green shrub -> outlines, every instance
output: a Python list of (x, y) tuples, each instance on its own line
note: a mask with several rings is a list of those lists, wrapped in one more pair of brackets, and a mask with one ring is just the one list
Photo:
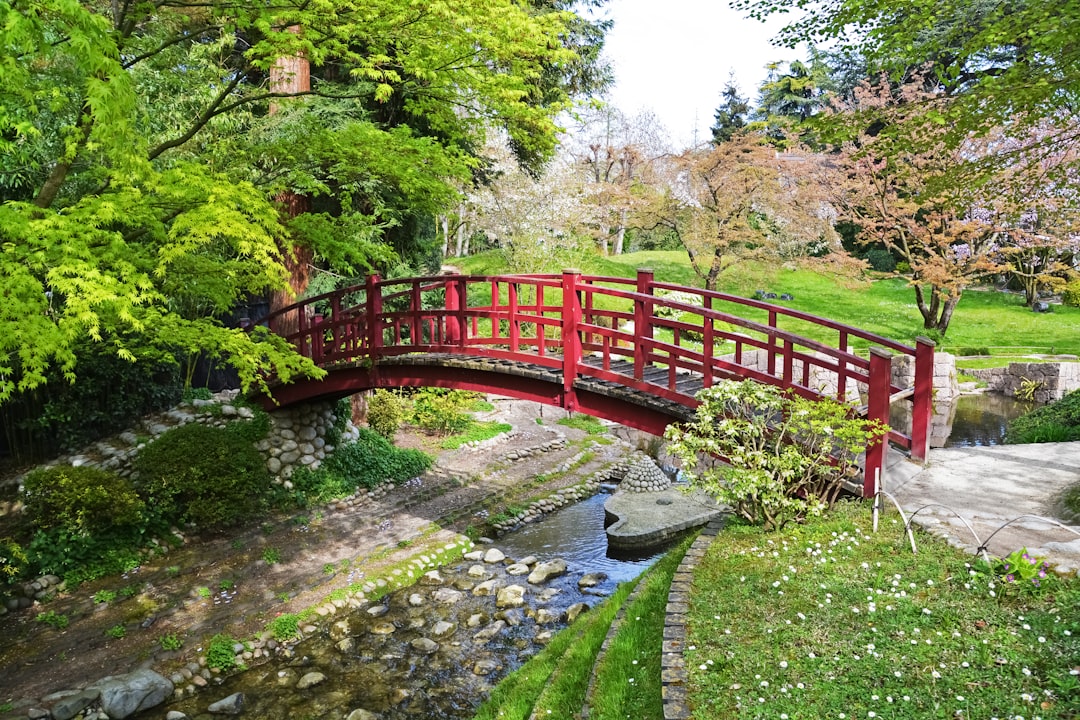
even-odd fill
[(92, 535), (74, 532), (64, 527), (36, 531), (27, 549), (30, 564), (36, 572), (51, 573), (61, 576), (71, 585), (130, 570), (140, 564), (144, 536), (141, 528), (120, 526)]
[(895, 258), (887, 249), (881, 248), (872, 248), (866, 254), (866, 259), (873, 270), (880, 272), (893, 272), (897, 270), (897, 263)]
[(219, 634), (212, 637), (206, 652), (206, 663), (207, 667), (221, 671), (227, 671), (237, 667), (236, 656), (234, 649), (235, 640), (225, 634)]
[(1022, 443), (1053, 442), (1080, 439), (1080, 391), (1074, 391), (1056, 402), (1040, 407), (1014, 420), (1009, 424), (1005, 437), (1005, 442), (1018, 444)]
[(466, 411), (476, 397), (475, 393), (458, 390), (448, 390), (440, 388), (422, 388), (413, 397), (413, 405), (412, 422), (425, 431), (434, 434), (445, 435), (463, 432), (473, 420)]
[(29, 566), (29, 560), (26, 552), (19, 543), (9, 537), (0, 537), (0, 587), (12, 584), (23, 578)]
[(960, 346), (954, 349), (954, 354), (961, 356), (988, 356), (991, 354), (988, 347)]
[(388, 440), (392, 441), (405, 418), (405, 409), (403, 401), (396, 393), (383, 389), (376, 389), (368, 399), (367, 404), (367, 424), (372, 430)]
[(901, 261), (896, 263), (895, 272), (902, 274), (909, 274), (911, 271), (911, 264), (905, 261)]
[(338, 473), (332, 472), (323, 467), (314, 470), (309, 467), (298, 467), (290, 479), (293, 484), (298, 504), (302, 507), (338, 499), (351, 495), (355, 491), (356, 486)]
[(91, 467), (54, 466), (36, 469), (26, 476), (23, 486), (23, 496), (28, 517), (36, 528), (45, 530), (64, 528), (78, 534), (93, 534), (117, 526), (136, 526), (143, 521), (144, 504), (130, 481), (114, 473)]
[(1069, 278), (1062, 293), (1062, 303), (1067, 306), (1076, 307), (1080, 307), (1080, 273)]
[(345, 479), (354, 488), (359, 487), (372, 488), (386, 480), (398, 484), (422, 474), (432, 465), (432, 458), (417, 450), (395, 448), (385, 438), (370, 430), (361, 428), (356, 442), (338, 448), (322, 465), (327, 471)]
[(170, 521), (194, 524), (202, 529), (215, 530), (235, 525), (266, 507), (271, 481), (263, 459), (252, 443), (258, 429), (252, 422), (237, 421), (219, 429), (194, 422), (174, 429), (162, 435), (141, 451), (135, 461), (138, 477), (137, 486), (148, 502)]
[(296, 638), (300, 636), (299, 623), (299, 618), (298, 614), (287, 613), (277, 616), (269, 625), (268, 628), (276, 641), (283, 642), (288, 641)]

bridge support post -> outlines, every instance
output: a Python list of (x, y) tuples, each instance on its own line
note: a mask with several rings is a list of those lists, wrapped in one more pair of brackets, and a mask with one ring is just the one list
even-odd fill
[[(650, 303), (642, 298), (637, 298), (634, 305), (634, 378), (642, 381), (649, 350), (645, 341), (653, 338), (651, 318), (652, 314), (652, 308)], [(637, 272), (637, 284), (636, 291), (641, 295), (653, 295), (654, 272), (648, 268), (640, 268)]]
[(581, 360), (581, 341), (578, 333), (582, 317), (582, 305), (578, 289), (581, 273), (578, 269), (564, 269), (562, 276), (562, 325), (561, 329), (563, 346), (563, 392), (565, 409), (572, 411), (577, 408), (574, 385), (578, 372), (578, 366)]
[(911, 459), (924, 463), (928, 455), (930, 431), (933, 409), (933, 379), (935, 343), (930, 339), (923, 337), (916, 337), (913, 408), (911, 436)]
[[(870, 360), (868, 392), (867, 419), (887, 424), (889, 420), (891, 377), (891, 361), (892, 353), (882, 348), (872, 347), (870, 351)], [(879, 471), (883, 473), (888, 443), (888, 435), (879, 438), (866, 448), (863, 487), (863, 497), (871, 497), (875, 492), (875, 477)]]
[(462, 342), (463, 333), (461, 311), (465, 304), (464, 299), (464, 287), (456, 277), (450, 277), (445, 283), (445, 308), (447, 312), (446, 321), (446, 332), (445, 341), (451, 345), (456, 345)]
[(377, 358), (383, 345), (383, 337), (381, 321), (382, 311), (382, 304), (381, 289), (379, 285), (380, 278), (378, 274), (372, 274), (367, 277), (366, 286), (366, 313), (368, 357), (373, 360)]

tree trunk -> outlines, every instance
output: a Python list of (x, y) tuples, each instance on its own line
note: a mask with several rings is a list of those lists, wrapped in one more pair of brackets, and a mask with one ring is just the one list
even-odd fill
[(916, 296), (917, 306), (923, 318), (924, 325), (924, 329), (929, 330), (935, 329), (937, 325), (940, 300), (939, 289), (935, 286), (931, 286), (930, 295), (931, 299), (929, 304), (926, 303), (924, 291), (917, 282), (914, 286)]
[(618, 227), (616, 233), (614, 249), (614, 254), (619, 255), (623, 254), (624, 248), (624, 241), (626, 232), (627, 216), (627, 210), (623, 209), (620, 213), (620, 218)]
[[(282, 248), (286, 268), (289, 274), (288, 289), (271, 292), (269, 300), (271, 312), (287, 306), (306, 289), (310, 278), (309, 268), (314, 256), (310, 249), (297, 246)], [(278, 58), (270, 70), (270, 88), (272, 92), (298, 93), (310, 91), (310, 68), (307, 58), (297, 57)], [(286, 191), (276, 198), (282, 204), (284, 215), (294, 217), (309, 210), (308, 198)], [(285, 318), (274, 328), (276, 332), (288, 334), (299, 329), (296, 317)], [(288, 31), (299, 34), (300, 26), (291, 26)], [(279, 109), (271, 102), (270, 113), (274, 113)]]
[(943, 338), (947, 331), (954, 310), (961, 298), (961, 293), (958, 292), (952, 295), (944, 302), (941, 314), (935, 327)]
[(599, 228), (599, 238), (601, 249), (602, 256), (609, 256), (609, 240), (610, 228), (606, 225), (601, 225)]

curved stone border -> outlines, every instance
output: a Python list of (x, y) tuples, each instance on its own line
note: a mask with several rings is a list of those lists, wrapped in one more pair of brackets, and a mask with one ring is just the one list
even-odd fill
[(688, 678), (684, 655), (686, 632), (686, 617), (689, 607), (689, 598), (694, 570), (717, 534), (722, 528), (725, 521), (722, 517), (709, 522), (687, 551), (673, 577), (669, 591), (662, 645), (661, 671), (663, 707), (665, 720), (690, 720), (692, 715), (688, 700), (686, 684)]

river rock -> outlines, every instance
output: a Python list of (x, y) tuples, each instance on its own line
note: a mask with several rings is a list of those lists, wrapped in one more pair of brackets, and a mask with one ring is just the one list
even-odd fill
[(53, 720), (70, 720), (100, 697), (100, 692), (96, 690), (88, 690), (67, 695), (59, 699), (52, 706), (51, 711)]
[(540, 593), (538, 597), (539, 602), (549, 602), (553, 598), (558, 595), (562, 592), (561, 588), (547, 588)]
[(473, 588), (472, 593), (476, 597), (489, 596), (497, 592), (501, 583), (497, 579), (492, 579), (478, 584)]
[(174, 710), (170, 710), (167, 714), (166, 712), (165, 720), (189, 720), (189, 716), (181, 711)]
[(409, 595), (408, 600), (409, 605), (413, 607), (419, 607), (424, 605), (426, 601), (424, 597), (418, 593), (413, 593)]
[(448, 622), (440, 619), (432, 628), (431, 632), (434, 637), (441, 638), (452, 634), (455, 632), (457, 627), (455, 623)]
[(524, 622), (524, 611), (520, 608), (512, 608), (498, 611), (495, 616), (497, 619), (505, 621), (508, 626), (516, 627), (520, 625)]
[(514, 576), (528, 574), (530, 570), (529, 566), (523, 563), (514, 563), (507, 567), (506, 570), (507, 574)]
[(496, 607), (500, 608), (517, 607), (521, 607), (524, 603), (524, 597), (526, 590), (523, 586), (517, 585), (510, 585), (499, 590), (496, 599)]
[(558, 621), (560, 615), (545, 608), (539, 608), (534, 615), (535, 620), (538, 624), (543, 625), (552, 624)]
[(421, 637), (413, 640), (410, 644), (414, 650), (424, 655), (431, 655), (439, 649), (439, 644), (429, 638)]
[(486, 577), (488, 573), (483, 565), (478, 564), (474, 564), (468, 569), (467, 574), (471, 577), (481, 578)]
[(502, 632), (506, 625), (504, 621), (498, 620), (473, 635), (473, 639), (475, 642), (482, 643), (487, 642)]
[(530, 566), (534, 565), (538, 562), (538, 558), (534, 555), (530, 555), (526, 557), (519, 560), (518, 562), (525, 565)]
[(346, 720), (378, 720), (378, 716), (371, 712), (363, 709), (355, 709), (346, 716)]
[(350, 637), (351, 638), (346, 638), (340, 641), (336, 644), (336, 648), (343, 654), (348, 655), (352, 654), (355, 650), (356, 644), (354, 639)]
[(319, 671), (314, 671), (305, 674), (301, 677), (296, 686), (298, 690), (304, 690), (320, 684), (327, 680), (327, 676)]
[(142, 669), (123, 675), (106, 677), (89, 686), (87, 690), (99, 690), (102, 710), (113, 720), (121, 720), (141, 711), (159, 705), (172, 695), (174, 687), (170, 681), (159, 674), (149, 669)]
[(566, 621), (569, 623), (573, 623), (577, 618), (581, 614), (589, 609), (589, 606), (583, 602), (579, 602), (573, 604), (566, 609), (565, 613)]
[(394, 633), (397, 629), (393, 622), (381, 622), (373, 625), (370, 630), (372, 634), (379, 635), (388, 635)]
[(496, 661), (492, 659), (483, 659), (475, 662), (472, 670), (473, 674), (480, 676), (486, 676), (500, 669), (501, 665)]
[(448, 588), (441, 588), (432, 594), (434, 601), (443, 605), (451, 605), (459, 603), (463, 596), (463, 592)]
[(51, 713), (47, 708), (33, 707), (28, 708), (27, 713), (28, 720), (47, 720), (51, 717)]
[(485, 554), (483, 550), (475, 550), (463, 554), (463, 559), (474, 562), (482, 560)]
[(505, 558), (505, 554), (496, 548), (490, 548), (483, 554), (483, 562), (490, 564), (495, 564), (502, 563)]
[(608, 577), (606, 573), (598, 572), (600, 573), (589, 573), (582, 576), (578, 582), (578, 587), (582, 589), (587, 588), (595, 587), (607, 579)]
[(367, 614), (372, 617), (381, 617), (389, 612), (389, 607), (385, 605), (376, 605), (371, 607), (366, 610)]
[(543, 584), (556, 577), (566, 574), (568, 570), (566, 561), (557, 557), (556, 559), (538, 564), (535, 568), (528, 576), (527, 581), (531, 584)]
[(418, 584), (425, 586), (439, 586), (444, 584), (444, 580), (438, 570), (433, 570), (424, 574)]
[(208, 707), (208, 711), (213, 714), (235, 715), (239, 715), (243, 710), (245, 698), (243, 693), (235, 693), (212, 704)]

